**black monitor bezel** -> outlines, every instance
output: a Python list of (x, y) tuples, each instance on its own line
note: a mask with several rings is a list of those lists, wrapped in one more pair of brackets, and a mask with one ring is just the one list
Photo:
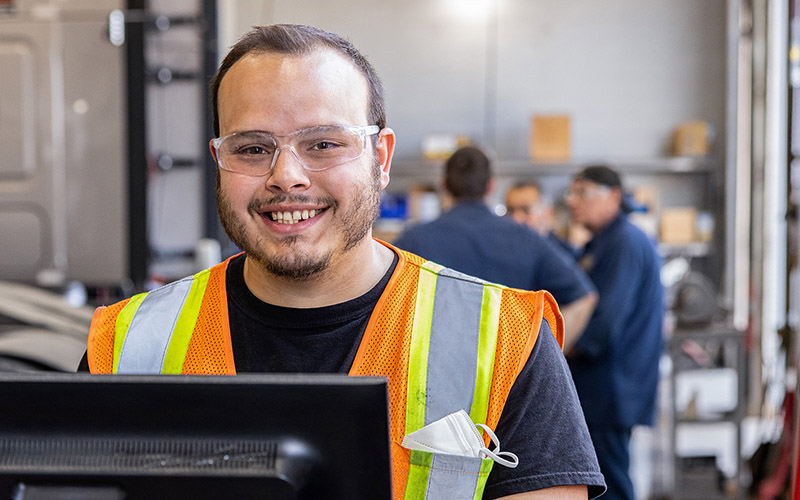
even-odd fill
[[(26, 373), (0, 375), (0, 398), (5, 409), (0, 414), (0, 440), (12, 437), (42, 439), (162, 439), (274, 439), (279, 441), (304, 443), (318, 455), (313, 472), (297, 498), (389, 499), (391, 494), (391, 471), (389, 461), (389, 425), (387, 380), (380, 377), (351, 377), (341, 374), (244, 374), (235, 376), (107, 375), (48, 373)], [(104, 485), (111, 480), (127, 484), (126, 489), (137, 490), (150, 478), (152, 485), (206, 482), (210, 491), (212, 484), (220, 488), (236, 479), (228, 474), (194, 472), (163, 474), (141, 471), (122, 474), (117, 471), (58, 471), (54, 470), (30, 471), (4, 467), (0, 472), (0, 493), (11, 488), (22, 479), (47, 484)], [(239, 478), (238, 483), (254, 482), (246, 490), (258, 487), (254, 478)]]

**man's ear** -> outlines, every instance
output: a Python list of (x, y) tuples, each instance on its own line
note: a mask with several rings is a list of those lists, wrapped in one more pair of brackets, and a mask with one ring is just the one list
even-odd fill
[(496, 181), (494, 177), (491, 177), (487, 183), (486, 192), (486, 196), (491, 195), (494, 191), (496, 187)]
[(611, 191), (611, 196), (612, 196), (616, 206), (622, 207), (622, 201), (624, 196), (623, 191), (619, 188), (612, 188)]
[(213, 159), (214, 159), (215, 164), (218, 164), (218, 159), (216, 155), (216, 151), (213, 144), (213, 139), (209, 141), (209, 149)]
[(383, 129), (379, 132), (377, 140), (376, 153), (380, 171), (380, 190), (384, 189), (389, 184), (391, 164), (395, 148), (395, 132), (389, 127)]

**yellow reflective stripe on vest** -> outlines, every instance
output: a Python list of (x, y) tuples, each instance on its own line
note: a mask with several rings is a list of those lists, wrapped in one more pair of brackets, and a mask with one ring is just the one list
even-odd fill
[(122, 349), (130, 324), (139, 306), (146, 296), (146, 292), (132, 297), (119, 313), (117, 319), (115, 326), (114, 347), (113, 358), (112, 373), (117, 373), (118, 369), (119, 360)]
[(483, 496), (484, 489), (489, 475), (494, 464), (493, 460), (489, 459), (482, 460), (481, 468), (479, 474), (479, 479), (483, 483), (476, 490), (474, 495), (473, 500), (481, 500)]
[(426, 385), (430, 339), (430, 332), (437, 276), (435, 268), (426, 268), (424, 263), (420, 271), (410, 349), (406, 398), (406, 435), (423, 427), (425, 418)]
[[(437, 276), (436, 272), (440, 270), (434, 263), (426, 262), (421, 265), (418, 284), (414, 319), (409, 357), (408, 375), (406, 395), (406, 435), (425, 426), (426, 387), (431, 325)], [(405, 500), (414, 500), (425, 497), (419, 495), (427, 492), (432, 454), (412, 450), (410, 466), (404, 496)]]
[(404, 496), (404, 500), (411, 500), (417, 498), (425, 498), (420, 495), (426, 492), (430, 475), (430, 469), (432, 461), (432, 454), (418, 450), (410, 450), (410, 464), (408, 477)]
[(502, 287), (488, 284), (484, 286), (481, 313), (478, 355), (476, 371), (475, 391), (473, 397), (473, 404), (470, 411), (470, 418), (477, 423), (486, 423), (489, 403), (489, 395), (491, 387), (497, 342), (500, 311), (500, 305), (502, 297)]
[[(410, 351), (406, 399), (406, 434), (418, 430), (431, 422), (462, 409), (469, 410), (472, 420), (477, 423), (486, 423), (498, 335), (498, 329), (503, 287), (468, 276), (426, 261), (420, 268)], [(491, 461), (455, 459), (412, 450), (409, 473), (404, 494), (405, 500), (447, 498), (456, 490), (459, 494), (480, 497), (491, 466)]]
[(190, 341), (200, 310), (210, 274), (210, 268), (195, 275), (188, 295), (176, 324), (168, 346), (162, 369), (162, 374), (182, 374), (183, 367)]
[(115, 352), (117, 342), (121, 342), (122, 346), (118, 355), (114, 354), (115, 373), (180, 373), (207, 285), (209, 273), (207, 270), (144, 294), (132, 314), (126, 316), (123, 322), (118, 319), (115, 337)]

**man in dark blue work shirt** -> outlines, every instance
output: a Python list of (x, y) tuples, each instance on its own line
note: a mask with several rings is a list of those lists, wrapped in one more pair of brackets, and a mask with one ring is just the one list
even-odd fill
[(650, 238), (628, 220), (621, 181), (618, 174), (606, 166), (589, 166), (574, 176), (567, 198), (574, 222), (584, 225), (594, 236), (586, 245), (579, 262), (587, 272), (600, 295), (597, 307), (583, 333), (569, 352), (565, 350), (589, 429), (608, 488), (604, 498), (634, 500), (633, 485), (628, 472), (630, 462), (629, 445), (632, 427), (636, 425), (653, 425), (655, 414), (659, 361), (662, 351), (663, 288), (660, 281), (660, 259)]
[(596, 294), (589, 280), (573, 261), (536, 232), (509, 219), (497, 216), (485, 205), (484, 199), (494, 186), (490, 161), (480, 149), (473, 147), (464, 147), (455, 152), (445, 164), (445, 187), (456, 203), (454, 207), (432, 222), (411, 227), (401, 234), (394, 245), (445, 266), (488, 281), (526, 290), (547, 290), (554, 296), (564, 317), (565, 329), (565, 351), (582, 331), (596, 303)]

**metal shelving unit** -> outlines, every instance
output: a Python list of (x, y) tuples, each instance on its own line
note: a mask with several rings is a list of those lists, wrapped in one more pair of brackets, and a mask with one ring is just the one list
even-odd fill
[[(205, 140), (212, 135), (208, 83), (215, 71), (217, 62), (217, 31), (216, 0), (195, 0), (178, 4), (178, 8), (184, 7), (181, 12), (167, 15), (158, 12), (169, 4), (159, 0), (126, 0), (126, 10), (119, 11), (127, 56), (128, 142), (128, 159), (129, 237), (131, 244), (129, 263), (130, 275), (135, 291), (142, 290), (151, 273), (153, 264), (169, 252), (159, 248), (146, 214), (152, 211), (153, 173), (156, 167), (161, 173), (183, 169), (200, 169), (203, 180), (202, 204), (204, 211), (202, 219), (203, 236), (221, 238), (221, 232), (215, 211), (214, 178), (215, 169), (210, 167)], [(196, 130), (199, 140), (193, 148), (196, 152), (188, 155), (174, 152), (188, 147), (175, 140), (168, 144), (151, 144), (149, 130), (158, 119), (165, 128), (171, 125), (165, 116), (152, 116), (154, 109), (173, 114), (183, 111), (171, 100), (165, 98), (156, 106), (149, 106), (147, 102), (155, 96), (164, 95), (168, 87), (181, 84), (185, 87), (170, 96), (197, 94), (201, 98), (196, 102), (201, 122), (189, 120), (180, 126), (183, 130)], [(197, 42), (197, 61), (194, 67), (173, 67), (160, 60), (172, 55), (170, 45), (157, 49), (171, 30), (183, 27), (192, 31)], [(180, 258), (190, 259), (192, 255), (178, 254)]]
[[(671, 445), (675, 479), (674, 500), (709, 500), (743, 498), (744, 490), (742, 479), (743, 464), (741, 455), (742, 443), (742, 421), (745, 411), (745, 355), (743, 334), (726, 325), (713, 325), (706, 328), (687, 329), (677, 328), (670, 339), (669, 349), (672, 368), (670, 376), (671, 384)], [(710, 411), (698, 410), (698, 401), (694, 401), (685, 408), (678, 408), (679, 378), (681, 373), (700, 372), (714, 371), (736, 371), (735, 405), (723, 411)], [(733, 477), (727, 478), (722, 477), (715, 460), (708, 456), (681, 455), (678, 449), (678, 434), (682, 428), (699, 426), (717, 429), (721, 424), (734, 427), (735, 442), (734, 451), (735, 468)]]
[[(507, 159), (494, 161), (497, 175), (524, 175), (528, 174), (543, 175), (569, 175), (575, 173), (583, 166), (588, 164), (599, 163), (611, 165), (622, 174), (667, 174), (674, 173), (689, 174), (693, 173), (702, 174), (713, 172), (720, 163), (718, 159), (702, 157), (646, 157), (640, 158), (587, 157), (583, 158), (573, 158), (564, 162), (534, 162), (523, 159)], [(403, 175), (424, 175), (431, 172), (439, 173), (444, 160), (431, 160), (423, 158), (395, 158), (393, 162), (393, 169)]]

